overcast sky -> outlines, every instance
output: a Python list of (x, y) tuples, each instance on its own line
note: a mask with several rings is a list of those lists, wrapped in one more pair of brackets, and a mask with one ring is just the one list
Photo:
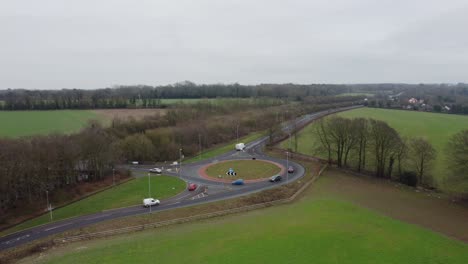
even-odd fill
[(0, 89), (13, 88), (46, 89), (73, 88), (100, 88), (120, 84), (141, 84), (156, 85), (188, 80), (198, 83), (238, 82), (242, 84), (269, 83), (318, 83), (423, 82), (468, 82), (468, 0), (282, 0), (39, 0), (0, 0)]

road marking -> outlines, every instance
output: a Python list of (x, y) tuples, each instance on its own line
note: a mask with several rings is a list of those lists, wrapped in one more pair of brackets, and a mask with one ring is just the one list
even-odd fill
[(85, 219), (86, 220), (92, 220), (108, 216), (111, 214), (103, 214), (105, 215), (101, 215)]
[(57, 226), (46, 229), (43, 231), (48, 231), (58, 228), (72, 224), (74, 223), (72, 221), (71, 223), (67, 223), (62, 225)]
[(199, 194), (191, 198), (191, 200), (194, 200), (206, 197), (208, 196), (208, 194), (202, 193)]
[(31, 235), (28, 234), (26, 235), (24, 235), (20, 237), (1, 243), (4, 244), (10, 244), (11, 242), (15, 242), (28, 237)]

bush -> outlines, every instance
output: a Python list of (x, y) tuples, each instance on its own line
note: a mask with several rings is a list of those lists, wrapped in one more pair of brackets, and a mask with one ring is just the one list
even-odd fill
[(417, 186), (418, 182), (418, 178), (415, 172), (409, 171), (404, 171), (400, 176), (400, 177), (399, 181), (404, 184), (409, 186), (413, 186), (413, 187)]

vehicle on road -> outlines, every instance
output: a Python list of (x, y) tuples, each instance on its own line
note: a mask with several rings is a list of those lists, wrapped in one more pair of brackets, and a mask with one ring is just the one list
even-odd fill
[(245, 144), (243, 143), (239, 143), (235, 145), (235, 147), (237, 151), (241, 151), (245, 149)]
[(139, 162), (137, 161), (132, 161), (131, 164), (134, 165), (139, 165)]
[(144, 199), (143, 200), (143, 206), (145, 207), (156, 206), (160, 204), (160, 201), (158, 199), (150, 198), (146, 198)]
[(153, 168), (148, 170), (150, 171), (148, 172), (160, 174), (162, 173), (162, 169), (158, 168)]
[(233, 180), (232, 185), (244, 185), (244, 180), (242, 179), (238, 179), (234, 181)]
[(294, 167), (290, 166), (288, 168), (288, 173), (294, 173)]
[(276, 176), (272, 176), (269, 180), (271, 182), (277, 182), (282, 180), (282, 177), (279, 175), (274, 175)]
[(196, 190), (197, 186), (197, 184), (191, 183), (190, 185), (189, 183), (188, 191), (192, 191)]

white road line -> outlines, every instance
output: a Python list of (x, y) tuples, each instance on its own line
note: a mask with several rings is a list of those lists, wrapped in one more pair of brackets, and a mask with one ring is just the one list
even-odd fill
[(86, 220), (91, 220), (100, 218), (105, 217), (110, 215), (112, 214), (105, 214), (103, 215), (96, 216), (94, 217), (84, 219)]
[(43, 231), (48, 231), (58, 228), (72, 224), (74, 223), (72, 222), (70, 223), (69, 223), (53, 227), (46, 229)]
[(25, 238), (29, 237), (31, 235), (27, 234), (29, 235), (24, 235), (20, 237), (1, 243), (4, 244), (8, 244), (12, 242), (18, 241)]

